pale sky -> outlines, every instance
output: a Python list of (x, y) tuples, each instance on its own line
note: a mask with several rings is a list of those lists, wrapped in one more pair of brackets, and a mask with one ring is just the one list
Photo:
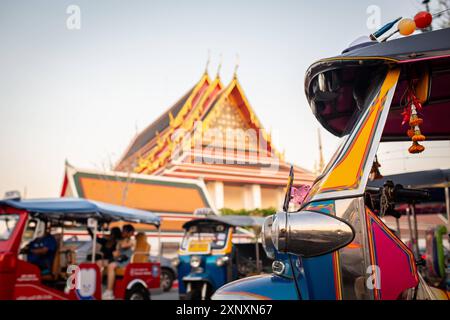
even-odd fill
[[(30, 197), (58, 196), (61, 187), (65, 158), (76, 167), (103, 170), (116, 162), (135, 134), (154, 120), (198, 81), (204, 69), (209, 49), (211, 53), (210, 75), (215, 76), (220, 54), (224, 57), (221, 77), (226, 85), (231, 78), (238, 53), (240, 62), (238, 76), (250, 103), (265, 127), (272, 130), (279, 150), (285, 149), (287, 160), (312, 170), (317, 157), (317, 122), (310, 111), (303, 90), (304, 75), (308, 66), (318, 59), (338, 54), (360, 35), (367, 35), (372, 32), (367, 25), (367, 7), (377, 5), (381, 11), (381, 22), (385, 23), (399, 16), (410, 17), (422, 9), (419, 0), (298, 1), (190, 0), (137, 1), (89, 0), (32, 1), (2, 0), (0, 4), (0, 143), (0, 199), (6, 190), (18, 190)], [(415, 162), (405, 160), (407, 147), (398, 145), (380, 149), (383, 174), (416, 169)], [(449, 167), (450, 142), (441, 142), (424, 154), (427, 168)], [(66, 26), (68, 5), (78, 5), (81, 11), (81, 30), (69, 30)], [(329, 159), (340, 141), (322, 129), (325, 158)]]

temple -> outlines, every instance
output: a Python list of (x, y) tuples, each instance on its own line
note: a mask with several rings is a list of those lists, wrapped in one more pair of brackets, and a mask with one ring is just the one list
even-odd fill
[[(138, 135), (133, 140), (112, 171), (101, 171), (78, 169), (66, 162), (61, 197), (79, 197), (151, 211), (162, 217), (161, 234), (161, 249), (167, 257), (175, 256), (183, 234), (182, 225), (195, 217), (196, 209), (208, 209), (218, 213), (218, 209), (248, 210), (257, 209), (281, 209), (291, 164), (285, 161), (283, 153), (278, 151), (272, 143), (271, 134), (264, 129), (246, 98), (236, 75), (226, 87), (218, 76), (212, 80), (205, 72), (197, 83), (177, 102)], [(307, 170), (294, 165), (295, 184), (312, 184), (315, 175)], [(146, 231), (153, 249), (157, 248), (157, 234), (143, 225), (137, 225), (137, 229)], [(323, 166), (321, 151), (319, 166)]]
[[(133, 139), (114, 169), (116, 171), (182, 179), (200, 179), (205, 185), (216, 209), (227, 208), (235, 210), (262, 208), (278, 208), (282, 205), (286, 183), (291, 164), (285, 161), (284, 155), (272, 144), (271, 133), (265, 130), (247, 99), (235, 73), (229, 85), (223, 85), (219, 74), (213, 79), (205, 72), (197, 83), (171, 107)], [(295, 184), (311, 184), (316, 176), (312, 172), (294, 165)]]

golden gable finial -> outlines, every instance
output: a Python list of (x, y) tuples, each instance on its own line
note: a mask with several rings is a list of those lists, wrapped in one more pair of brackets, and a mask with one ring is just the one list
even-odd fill
[(174, 117), (171, 111), (169, 111), (169, 124), (171, 128), (173, 128), (175, 123), (174, 122)]
[(208, 70), (210, 63), (211, 54), (211, 50), (209, 49), (208, 48), (208, 53), (207, 60), (204, 73), (206, 75), (208, 74)]
[(240, 59), (239, 60), (239, 55), (237, 52), (236, 57), (236, 62), (234, 70), (233, 76), (236, 80), (237, 76), (237, 71), (239, 67), (239, 63)]
[(145, 159), (141, 157), (138, 158), (138, 163), (135, 167), (133, 171), (136, 172), (140, 172), (146, 168), (148, 164), (148, 160)]
[(220, 73), (222, 66), (223, 57), (222, 52), (219, 56), (219, 64), (217, 69), (216, 78), (219, 78), (220, 77)]
[(160, 149), (163, 146), (164, 142), (162, 138), (160, 133), (157, 131), (156, 130), (157, 141), (157, 145)]

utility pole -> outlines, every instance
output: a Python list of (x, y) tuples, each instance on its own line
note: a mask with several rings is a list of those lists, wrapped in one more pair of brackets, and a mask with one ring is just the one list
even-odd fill
[[(432, 13), (430, 11), (430, 0), (423, 0), (422, 3), (425, 7), (425, 8), (428, 13)], [(433, 31), (433, 28), (431, 24), (429, 27), (424, 30), (428, 31)]]
[(317, 175), (323, 174), (322, 173), (325, 166), (323, 154), (322, 140), (321, 137), (320, 130), (318, 127), (318, 138), (319, 156), (319, 160), (317, 169)]

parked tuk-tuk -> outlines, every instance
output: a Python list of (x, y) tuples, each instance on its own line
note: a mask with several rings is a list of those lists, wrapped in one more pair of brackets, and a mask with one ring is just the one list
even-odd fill
[(288, 256), (288, 260), (278, 262), (287, 268), (278, 268), (269, 275), (261, 275), (228, 284), (217, 290), (212, 299), (302, 299), (309, 300), (373, 299), (378, 300), (409, 299), (447, 299), (447, 292), (429, 286), (417, 270), (416, 260), (413, 253), (381, 219), (384, 215), (395, 214), (394, 203), (416, 203), (428, 198), (429, 194), (426, 190), (404, 188), (395, 182), (376, 189), (368, 186), (369, 176), (377, 170), (376, 155), (380, 142), (410, 141), (411, 145), (407, 150), (419, 159), (429, 140), (450, 140), (450, 28), (420, 34), (385, 42), (371, 41), (359, 44), (345, 51), (339, 56), (318, 61), (307, 70), (305, 82), (305, 92), (314, 115), (329, 132), (344, 139), (327, 166), (313, 184), (297, 212), (284, 211), (266, 219), (263, 237), (267, 252)]
[[(259, 274), (264, 270), (270, 270), (271, 261), (267, 258), (257, 237), (259, 233), (264, 218), (247, 216), (207, 216), (189, 221), (184, 224), (185, 234), (180, 247), (178, 258), (176, 262), (178, 270), (178, 282), (180, 299), (195, 300), (202, 300), (209, 299), (216, 289), (231, 281), (251, 275)], [(245, 238), (240, 243), (236, 240), (237, 232), (241, 232), (241, 236)], [(241, 229), (248, 228), (253, 230)]]
[[(99, 254), (96, 244), (98, 237), (108, 233), (109, 224), (125, 222), (150, 224), (159, 229), (161, 218), (149, 212), (77, 198), (57, 198), (53, 199), (27, 200), (13, 199), (0, 201), (0, 299), (35, 300), (90, 300), (102, 298), (102, 273), (95, 261)], [(149, 248), (146, 237), (142, 237), (142, 243), (136, 242), (135, 250), (129, 262), (125, 267), (116, 269), (116, 277), (114, 285), (114, 297), (120, 299), (150, 299), (150, 290), (158, 289), (160, 285), (160, 261), (149, 262)], [(53, 260), (45, 273), (36, 265), (26, 260), (26, 252), (23, 251), (27, 242), (42, 236), (49, 231), (57, 244)], [(76, 228), (90, 228), (92, 235), (92, 252), (88, 261), (76, 261), (74, 249), (64, 243), (64, 231)]]

